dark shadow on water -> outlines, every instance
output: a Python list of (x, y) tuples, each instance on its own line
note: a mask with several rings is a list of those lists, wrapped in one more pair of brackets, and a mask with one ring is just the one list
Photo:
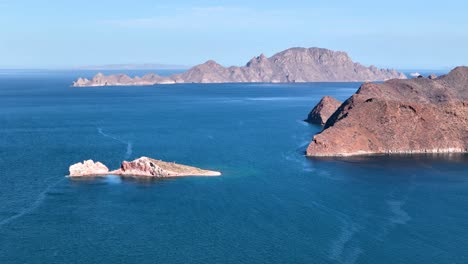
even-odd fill
[(194, 176), (167, 177), (166, 178), (150, 177), (127, 176), (109, 175), (108, 176), (84, 177), (71, 177), (67, 178), (74, 184), (81, 185), (114, 185), (126, 183), (127, 184), (132, 184), (140, 186), (149, 186), (160, 185), (175, 181), (180, 181), (184, 179), (191, 178), (199, 177), (208, 178), (212, 177)]
[(464, 184), (468, 179), (468, 154), (463, 154), (410, 154), (362, 156), (316, 158), (306, 157), (309, 168), (313, 168), (311, 175), (321, 172), (332, 176), (332, 178), (357, 181), (360, 184), (384, 184), (384, 186), (391, 186), (396, 183), (401, 183), (417, 181), (422, 182), (429, 182), (446, 184), (450, 183), (459, 184)]
[(354, 156), (344, 157), (307, 157), (307, 159), (315, 161), (335, 161), (351, 163), (355, 163), (359, 164), (388, 162), (411, 163), (416, 161), (419, 162), (449, 162), (464, 163), (468, 164), (468, 153), (420, 153), (416, 154), (393, 154), (389, 155), (385, 154), (367, 155)]
[[(312, 166), (333, 166), (341, 164), (350, 169), (374, 169), (382, 171), (398, 170), (401, 171), (417, 170), (419, 169), (444, 171), (442, 170), (453, 168), (458, 170), (468, 164), (468, 153), (444, 153), (440, 154), (403, 154), (381, 155), (368, 155), (344, 157), (306, 157)], [(468, 172), (467, 170), (466, 176), (468, 176)]]

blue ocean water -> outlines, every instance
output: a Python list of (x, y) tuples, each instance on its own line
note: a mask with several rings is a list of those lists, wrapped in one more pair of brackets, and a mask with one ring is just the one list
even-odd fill
[[(343, 100), (356, 91), (360, 83), (179, 85), (143, 87), (70, 88), (70, 84), (78, 76), (93, 76), (93, 72), (47, 71), (0, 71), (0, 263), (278, 263), (468, 263), (468, 155), (369, 157), (339, 159), (306, 159), (303, 153), (313, 134), (321, 128), (302, 121), (323, 95), (331, 95)], [(142, 155), (224, 172), (222, 177), (192, 177), (149, 181), (121, 179), (117, 177), (83, 180), (65, 178), (69, 165), (87, 159), (99, 160), (115, 169), (123, 159), (131, 160)]]

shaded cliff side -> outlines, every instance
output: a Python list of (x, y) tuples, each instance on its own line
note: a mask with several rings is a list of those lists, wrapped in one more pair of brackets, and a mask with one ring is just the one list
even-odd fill
[(330, 96), (324, 96), (320, 101), (311, 111), (308, 115), (307, 119), (303, 120), (309, 123), (315, 124), (324, 125), (331, 116), (338, 108), (342, 103), (336, 99)]

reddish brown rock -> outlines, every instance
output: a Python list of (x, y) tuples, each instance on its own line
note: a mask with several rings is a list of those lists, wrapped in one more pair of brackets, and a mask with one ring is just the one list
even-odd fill
[(74, 164), (69, 167), (69, 175), (73, 177), (81, 176), (94, 175), (105, 175), (109, 174), (109, 170), (105, 165), (100, 162), (95, 162), (92, 160), (87, 160), (82, 162)]
[(131, 162), (123, 161), (120, 168), (113, 171), (109, 171), (106, 166), (99, 162), (87, 161), (70, 166), (70, 177), (96, 176), (115, 175), (137, 177), (153, 177), (160, 178), (167, 177), (190, 176), (220, 176), (221, 172), (205, 170), (194, 167), (152, 159), (147, 157), (142, 157)]
[(189, 176), (220, 176), (221, 172), (205, 170), (194, 167), (158, 160), (153, 159), (146, 157), (142, 157), (131, 162), (123, 161), (120, 169), (114, 171), (111, 173), (118, 175), (135, 176), (158, 177), (166, 177)]
[(362, 85), (358, 91), (340, 106), (338, 110), (328, 119), (322, 132), (314, 136), (313, 140), (307, 148), (307, 156), (342, 156), (366, 154), (391, 153), (463, 153), (468, 151), (468, 67), (457, 67), (448, 74), (433, 80), (425, 78), (406, 80), (391, 80), (381, 84), (367, 83)]
[(324, 96), (320, 101), (312, 110), (309, 114), (307, 119), (304, 121), (315, 124), (324, 125), (329, 118), (338, 108), (342, 103), (334, 98), (329, 96)]

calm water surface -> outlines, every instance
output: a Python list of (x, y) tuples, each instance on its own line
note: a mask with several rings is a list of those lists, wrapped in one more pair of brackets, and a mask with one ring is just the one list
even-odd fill
[[(43, 71), (0, 71), (0, 263), (261, 263), (468, 263), (468, 157), (464, 155), (359, 158), (314, 160), (303, 157), (307, 143), (321, 127), (301, 122), (324, 94), (344, 100), (358, 88), (358, 83), (277, 84), (182, 85), (142, 87), (70, 88), (70, 83), (79, 75), (93, 76), (91, 72)], [(65, 179), (70, 164), (87, 159), (100, 160), (114, 169), (124, 159), (130, 160), (143, 155), (224, 172), (222, 177), (197, 177), (150, 181), (124, 180), (117, 177), (85, 180)]]

